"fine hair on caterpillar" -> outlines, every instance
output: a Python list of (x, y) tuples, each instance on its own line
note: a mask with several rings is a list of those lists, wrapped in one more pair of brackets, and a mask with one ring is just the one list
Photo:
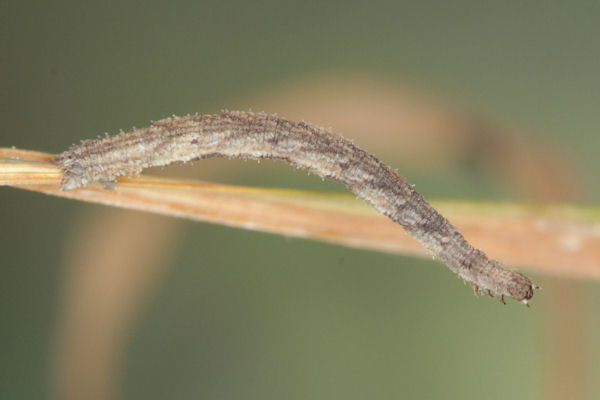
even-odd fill
[(472, 286), (477, 294), (484, 293), (498, 297), (503, 302), (506, 295), (526, 304), (537, 287), (523, 274), (504, 268), (500, 262), (488, 258), (485, 253), (473, 247), (446, 218), (441, 215), (393, 169), (340, 135), (305, 122), (296, 122), (271, 114), (236, 111), (225, 111), (218, 114), (173, 117), (153, 122), (150, 126), (92, 140), (87, 140), (58, 155), (53, 162), (62, 170), (61, 189), (70, 190), (95, 182), (101, 182), (107, 187), (113, 186), (119, 176), (137, 175), (145, 168), (214, 157), (233, 157), (281, 160), (291, 165), (344, 184), (347, 188), (374, 208), (400, 225), (426, 249), (428, 253), (444, 262), (447, 267)]

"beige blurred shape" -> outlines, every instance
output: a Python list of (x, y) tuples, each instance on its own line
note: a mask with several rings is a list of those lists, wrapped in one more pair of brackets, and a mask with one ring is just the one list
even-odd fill
[[(291, 119), (302, 119), (319, 125), (330, 126), (388, 162), (401, 166), (410, 165), (433, 170), (440, 170), (453, 163), (472, 162), (494, 174), (509, 187), (524, 195), (539, 199), (563, 199), (565, 193), (577, 191), (577, 180), (569, 161), (555, 148), (530, 141), (493, 123), (484, 122), (458, 106), (450, 106), (439, 100), (385, 79), (359, 74), (334, 72), (330, 74), (315, 75), (280, 85), (269, 90), (233, 99), (229, 108), (251, 109), (278, 113)], [(84, 215), (76, 224), (67, 250), (63, 300), (58, 325), (54, 369), (59, 399), (75, 399), (106, 400), (118, 398), (123, 354), (136, 314), (170, 264), (170, 251), (180, 232), (180, 221), (107, 208)], [(169, 173), (220, 180), (244, 164), (217, 160), (204, 160), (201, 168), (169, 169)]]
[(168, 264), (170, 252), (178, 239), (178, 221), (165, 217), (124, 210), (97, 208), (84, 214), (73, 226), (67, 241), (66, 267), (62, 295), (62, 305), (58, 327), (53, 372), (60, 399), (113, 399), (118, 397), (118, 383), (123, 361), (123, 349), (127, 344), (128, 334), (138, 310), (161, 278)]

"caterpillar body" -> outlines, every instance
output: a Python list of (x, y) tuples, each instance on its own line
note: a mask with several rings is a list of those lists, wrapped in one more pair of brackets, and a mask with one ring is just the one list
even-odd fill
[(107, 186), (113, 185), (120, 176), (138, 175), (144, 168), (213, 157), (236, 157), (281, 160), (296, 167), (307, 170), (322, 177), (338, 181), (377, 210), (400, 225), (432, 255), (445, 263), (447, 267), (473, 286), (476, 293), (495, 294), (503, 303), (505, 295), (524, 303), (533, 296), (535, 287), (525, 275), (504, 268), (500, 262), (488, 258), (485, 253), (469, 244), (453, 225), (441, 215), (393, 169), (340, 135), (305, 122), (294, 122), (272, 114), (235, 111), (225, 111), (218, 114), (167, 118), (153, 123), (147, 127), (83, 142), (58, 155), (53, 162), (62, 170), (61, 189), (70, 190), (95, 182), (101, 182)]

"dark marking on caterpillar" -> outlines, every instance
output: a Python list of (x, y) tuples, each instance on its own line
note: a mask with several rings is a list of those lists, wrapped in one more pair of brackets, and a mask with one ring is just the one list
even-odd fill
[(235, 157), (280, 160), (318, 175), (341, 183), (381, 213), (396, 222), (425, 247), (428, 253), (444, 262), (450, 270), (472, 285), (476, 293), (494, 293), (503, 303), (505, 294), (525, 304), (533, 296), (535, 287), (525, 275), (504, 268), (499, 261), (491, 259), (468, 243), (453, 225), (441, 215), (395, 171), (345, 138), (326, 129), (303, 122), (293, 122), (275, 115), (249, 112), (225, 111), (219, 114), (173, 117), (154, 122), (150, 126), (92, 140), (86, 140), (57, 156), (54, 161), (62, 171), (61, 190), (71, 190), (93, 182), (100, 182), (109, 188), (121, 176), (138, 175), (144, 168), (213, 157)]

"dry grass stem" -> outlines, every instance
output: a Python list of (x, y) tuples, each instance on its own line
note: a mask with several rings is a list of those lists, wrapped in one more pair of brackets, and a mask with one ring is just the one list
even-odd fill
[[(425, 250), (393, 222), (378, 214), (362, 202), (348, 195), (241, 187), (144, 176), (120, 179), (114, 190), (106, 190), (99, 183), (70, 191), (59, 190), (60, 173), (56, 167), (48, 162), (53, 156), (48, 154), (11, 149), (0, 149), (0, 174), (0, 185), (7, 185), (58, 196), (102, 204), (287, 235), (316, 239), (356, 247), (396, 253), (425, 256)], [(504, 260), (507, 264), (551, 274), (590, 279), (600, 279), (600, 209), (559, 205), (516, 205), (493, 203), (438, 201), (434, 205), (460, 228), (466, 238), (477, 246), (485, 248), (491, 256)]]

